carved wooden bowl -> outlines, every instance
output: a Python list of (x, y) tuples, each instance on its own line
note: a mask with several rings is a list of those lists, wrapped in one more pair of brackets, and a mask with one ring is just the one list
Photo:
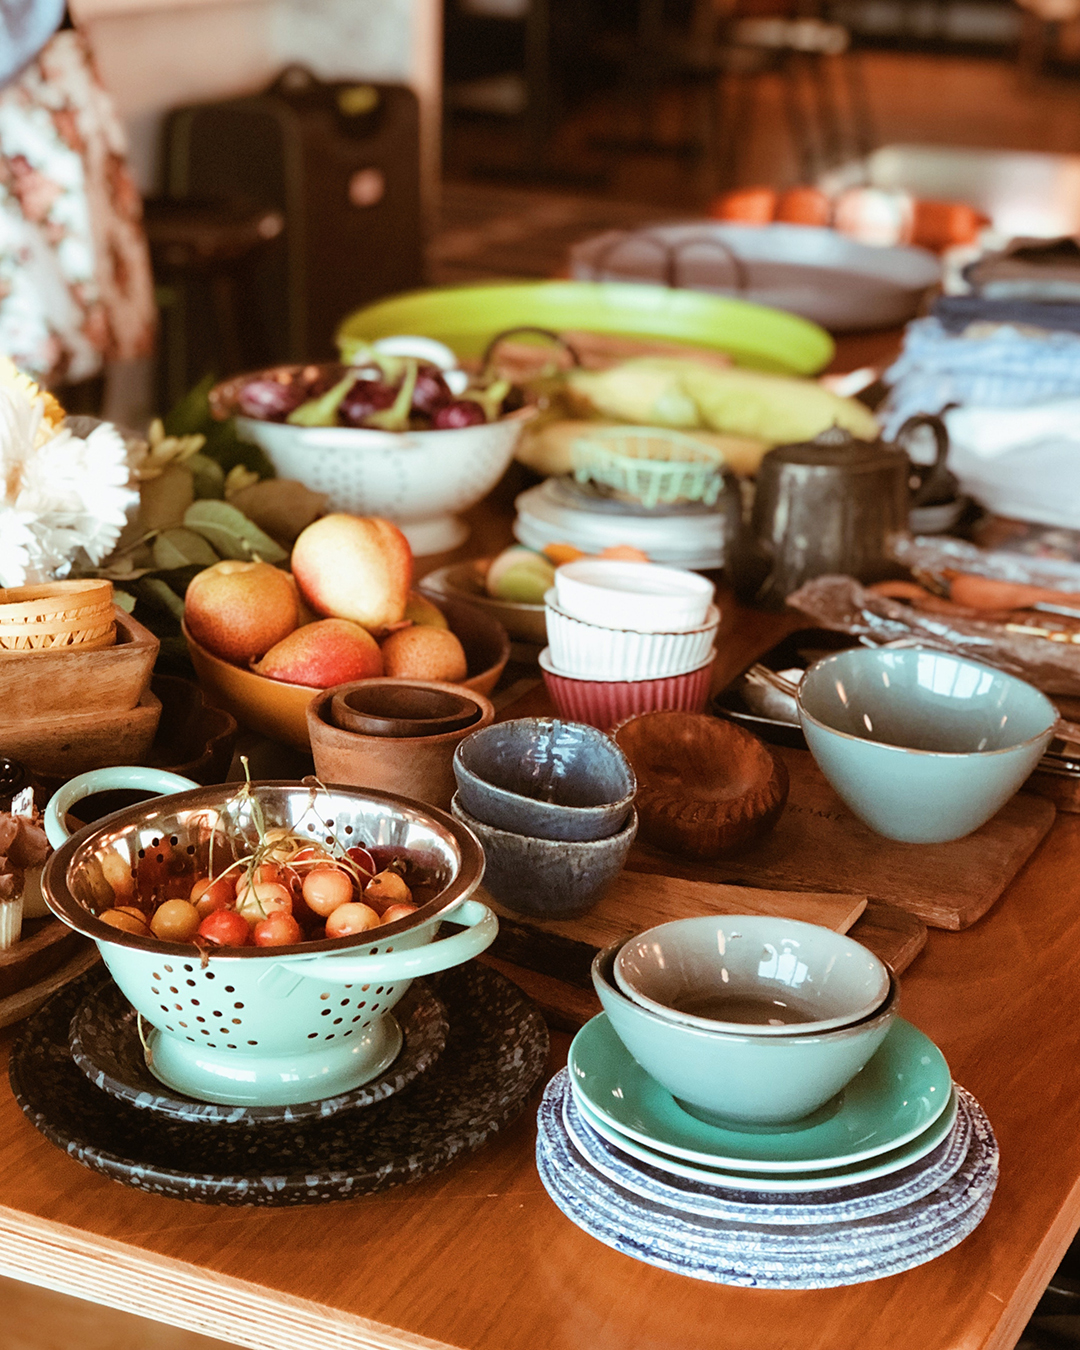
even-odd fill
[(786, 767), (761, 740), (735, 724), (703, 714), (674, 711), (655, 711), (631, 717), (611, 733), (630, 761), (638, 780), (637, 806), (640, 838), (662, 850), (708, 861), (751, 844), (774, 827), (786, 802), (789, 785)]

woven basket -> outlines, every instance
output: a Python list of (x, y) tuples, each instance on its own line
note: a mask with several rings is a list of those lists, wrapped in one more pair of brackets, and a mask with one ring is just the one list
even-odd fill
[(0, 589), (0, 658), (4, 652), (22, 652), (79, 646), (82, 650), (112, 646), (116, 638), (111, 582), (102, 580), (56, 581), (37, 585)]
[(626, 426), (598, 428), (576, 439), (571, 446), (571, 461), (577, 482), (593, 481), (650, 507), (686, 502), (700, 502), (708, 506), (715, 505), (724, 484), (724, 458), (715, 447), (677, 431), (658, 428)]

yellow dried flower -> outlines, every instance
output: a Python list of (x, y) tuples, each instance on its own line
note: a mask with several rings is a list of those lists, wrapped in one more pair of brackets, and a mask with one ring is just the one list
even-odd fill
[(200, 433), (183, 436), (166, 436), (162, 421), (156, 418), (149, 427), (147, 453), (137, 469), (137, 476), (140, 480), (145, 481), (158, 477), (172, 464), (181, 464), (202, 449), (207, 438)]
[(54, 435), (62, 424), (66, 415), (63, 408), (53, 395), (39, 386), (28, 376), (19, 371), (9, 358), (0, 355), (0, 384), (22, 395), (29, 401), (42, 400), (42, 419), (34, 438), (34, 449), (38, 448)]

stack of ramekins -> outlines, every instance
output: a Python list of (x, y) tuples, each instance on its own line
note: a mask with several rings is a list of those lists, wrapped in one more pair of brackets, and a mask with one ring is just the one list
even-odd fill
[(697, 573), (648, 563), (595, 559), (566, 564), (556, 570), (554, 586), (545, 597), (548, 644), (539, 658), (547, 688), (561, 716), (607, 729), (633, 714), (662, 709), (701, 711), (707, 700), (720, 613), (713, 602), (714, 586)]

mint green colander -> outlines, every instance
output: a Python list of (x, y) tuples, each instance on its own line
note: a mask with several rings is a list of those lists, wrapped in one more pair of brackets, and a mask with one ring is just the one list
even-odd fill
[[(483, 850), (473, 835), (449, 815), (414, 801), (378, 791), (275, 782), (251, 785), (266, 827), (287, 826), (314, 842), (387, 848), (420, 863), (432, 881), (416, 915), (354, 937), (273, 948), (221, 948), (204, 961), (195, 946), (139, 937), (113, 928), (95, 916), (117, 903), (101, 864), (118, 856), (134, 871), (148, 868), (162, 898), (188, 895), (195, 879), (215, 870), (249, 853), (258, 836), (253, 801), (238, 796), (238, 784), (199, 787), (176, 775), (126, 766), (80, 774), (58, 791), (46, 810), (46, 830), (55, 848), (42, 877), (43, 894), (54, 914), (95, 941), (114, 980), (147, 1025), (148, 1067), (164, 1084), (201, 1100), (248, 1106), (308, 1102), (350, 1090), (380, 1073), (401, 1043), (391, 1011), (415, 978), (461, 964), (489, 946), (497, 933), (497, 919), (487, 907), (469, 897), (483, 878)], [(120, 787), (171, 793), (114, 813), (68, 837), (64, 818), (75, 803), (91, 794)], [(448, 937), (436, 937), (443, 919), (464, 927)]]

